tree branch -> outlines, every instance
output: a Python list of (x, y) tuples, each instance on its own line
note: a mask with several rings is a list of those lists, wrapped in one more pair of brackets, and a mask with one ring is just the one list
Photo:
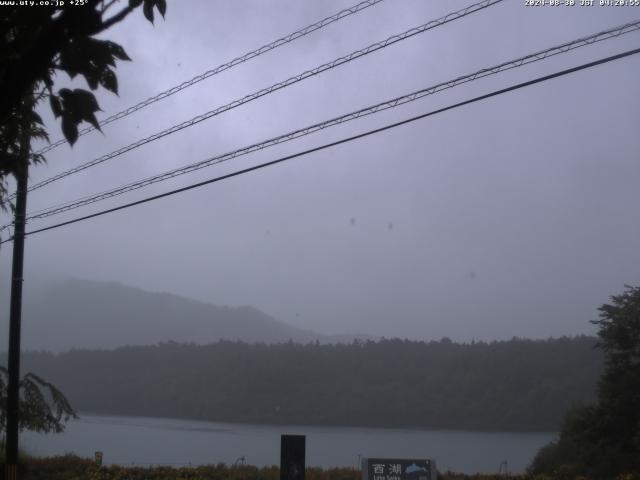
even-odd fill
[(127, 7), (122, 10), (107, 20), (103, 21), (102, 27), (98, 33), (104, 30), (121, 21), (130, 13), (136, 8), (128, 5)]
[(101, 13), (103, 14), (112, 6), (120, 0), (111, 0), (110, 2), (105, 5), (104, 4), (104, 0), (103, 3), (102, 1), (103, 5)]

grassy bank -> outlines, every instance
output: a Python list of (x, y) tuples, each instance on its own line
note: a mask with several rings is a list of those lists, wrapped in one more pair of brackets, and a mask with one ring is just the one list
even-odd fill
[[(224, 464), (179, 468), (165, 466), (149, 467), (135, 467), (113, 466), (97, 468), (93, 461), (75, 456), (61, 456), (41, 459), (31, 458), (25, 462), (22, 479), (27, 480), (173, 480), (279, 480), (279, 469), (275, 467), (260, 468), (249, 466), (232, 468)], [(306, 472), (306, 480), (361, 480), (360, 471), (348, 468), (323, 469), (310, 467)], [(440, 474), (439, 478), (443, 480), (503, 480), (507, 478), (514, 480), (570, 480), (566, 477), (560, 476), (555, 477), (518, 475), (509, 476), (501, 475), (464, 475), (447, 472)], [(640, 480), (640, 477), (628, 475), (616, 480)]]

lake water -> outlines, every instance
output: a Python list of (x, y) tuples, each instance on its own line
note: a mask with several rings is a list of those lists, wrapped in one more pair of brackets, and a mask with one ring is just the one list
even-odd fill
[(106, 464), (139, 465), (164, 464), (181, 465), (187, 464), (196, 465), (222, 462), (231, 464), (244, 455), (247, 464), (259, 466), (275, 465), (279, 464), (280, 434), (303, 434), (307, 436), (307, 465), (327, 467), (340, 466), (355, 467), (359, 457), (432, 458), (440, 470), (451, 470), (467, 473), (483, 472), (488, 473), (497, 472), (502, 461), (507, 461), (509, 471), (520, 472), (524, 470), (540, 447), (555, 438), (555, 433), (492, 433), (440, 430), (421, 430), (306, 426), (265, 426), (140, 417), (101, 416), (82, 414), (80, 419), (69, 422), (63, 434), (45, 435), (26, 432), (21, 436), (20, 445), (29, 453), (40, 456), (56, 455), (70, 453), (93, 458), (94, 451), (102, 451)]

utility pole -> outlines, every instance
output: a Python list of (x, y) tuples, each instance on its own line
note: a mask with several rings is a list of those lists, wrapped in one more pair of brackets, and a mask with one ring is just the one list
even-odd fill
[[(31, 125), (28, 120), (28, 115), (22, 115), (20, 150), (20, 161), (15, 174), (17, 183), (16, 196), (16, 205), (14, 223), (12, 270), (10, 307), (9, 343), (8, 362), (7, 423), (6, 455), (5, 480), (16, 480), (18, 476), (19, 393), (20, 385), (20, 355), (22, 296), (24, 251), (25, 224), (28, 178), (28, 169), (30, 149), (30, 135)], [(27, 112), (31, 107), (31, 97), (24, 101), (23, 111)]]

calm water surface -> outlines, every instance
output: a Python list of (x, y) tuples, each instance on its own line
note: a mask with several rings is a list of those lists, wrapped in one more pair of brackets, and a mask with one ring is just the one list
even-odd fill
[(30, 453), (41, 456), (71, 453), (91, 458), (96, 450), (104, 452), (104, 462), (126, 465), (172, 464), (176, 465), (189, 464), (196, 465), (222, 462), (231, 464), (244, 455), (248, 464), (262, 466), (279, 464), (280, 434), (305, 434), (307, 438), (307, 465), (327, 467), (338, 466), (355, 467), (359, 455), (370, 457), (395, 457), (434, 458), (439, 469), (469, 473), (498, 471), (500, 463), (507, 460), (509, 471), (519, 472), (524, 470), (539, 448), (555, 438), (555, 433), (487, 433), (443, 430), (420, 430), (303, 426), (265, 426), (140, 417), (101, 416), (82, 414), (80, 419), (69, 422), (64, 433), (57, 435), (44, 435), (27, 432), (21, 438), (21, 447)]

